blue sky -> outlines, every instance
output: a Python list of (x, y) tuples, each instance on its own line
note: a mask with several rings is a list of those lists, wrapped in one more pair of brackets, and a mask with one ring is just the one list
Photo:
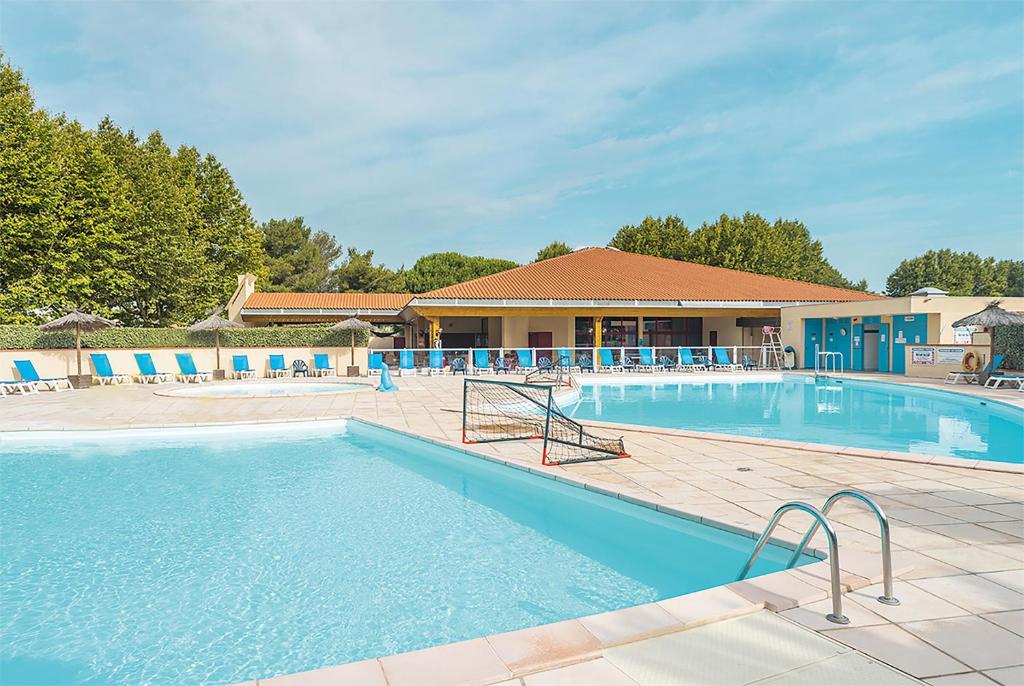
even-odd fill
[(586, 3), (179, 3), (25, 2), (5, 0), (0, 5), (0, 46), (29, 79), (40, 105), (93, 126), (105, 114), (141, 135), (158, 128), (172, 145), (191, 143), (225, 162), (259, 220), (297, 215), (396, 266), (427, 252), (451, 249), (525, 261), (551, 239), (578, 245), (605, 244), (618, 227), (650, 215), (679, 214), (690, 225), (746, 210), (803, 220), (824, 244), (827, 257), (851, 279), (865, 277), (877, 289), (901, 258), (943, 246), (1020, 259), (1024, 254), (1024, 21), (1021, 3)]

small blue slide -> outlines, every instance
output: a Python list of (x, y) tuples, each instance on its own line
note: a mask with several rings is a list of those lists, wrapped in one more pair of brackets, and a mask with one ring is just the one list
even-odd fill
[(377, 389), (380, 392), (396, 391), (400, 389), (392, 382), (388, 365), (382, 363), (381, 368), (381, 379)]

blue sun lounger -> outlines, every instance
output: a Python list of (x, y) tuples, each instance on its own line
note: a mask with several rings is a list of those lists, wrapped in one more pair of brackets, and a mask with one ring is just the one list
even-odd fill
[(98, 379), (100, 385), (107, 384), (114, 385), (112, 384), (131, 383), (130, 375), (114, 373), (107, 354), (103, 353), (90, 353), (90, 359)]
[(32, 388), (33, 392), (37, 392), (40, 385), (50, 390), (57, 392), (64, 390), (72, 390), (72, 386), (70, 380), (66, 377), (50, 377), (44, 378), (40, 377), (31, 360), (15, 360), (14, 363), (23, 384), (27, 384)]
[(574, 364), (572, 351), (567, 348), (560, 348), (556, 350), (557, 362), (555, 363), (568, 371), (580, 371), (580, 368), (578, 364)]
[(516, 351), (517, 357), (517, 371), (521, 373), (527, 373), (536, 369), (533, 358), (533, 351), (529, 349), (519, 349)]
[(613, 351), (609, 348), (600, 348), (598, 351), (599, 355), (600, 369), (615, 372), (622, 372), (624, 368), (624, 365), (614, 363)]
[(743, 365), (732, 362), (726, 349), (721, 347), (715, 347), (713, 351), (714, 358), (713, 363), (713, 369), (718, 370), (736, 371), (743, 369)]
[(477, 349), (473, 351), (473, 360), (474, 374), (492, 374), (493, 372), (490, 365), (489, 355), (489, 351), (485, 349)]
[(273, 354), (269, 356), (269, 365), (267, 371), (268, 378), (288, 377), (290, 370), (286, 364), (284, 354)]
[(383, 361), (383, 353), (368, 353), (368, 376), (382, 375)]
[(429, 351), (428, 360), (428, 367), (418, 370), (421, 372), (431, 376), (436, 375), (443, 375), (444, 371), (444, 352), (441, 350), (435, 349)]
[(314, 363), (312, 371), (314, 376), (332, 376), (336, 375), (336, 370), (330, 363), (328, 354), (324, 353), (314, 354)]
[(148, 383), (160, 384), (166, 382), (173, 381), (173, 374), (169, 373), (158, 372), (156, 369), (150, 353), (135, 353), (134, 358), (139, 372), (136, 376), (138, 382), (143, 384)]
[(183, 382), (197, 382), (208, 381), (212, 379), (212, 373), (208, 371), (198, 371), (191, 353), (176, 353), (175, 355), (179, 370), (178, 378)]
[(683, 371), (691, 371), (706, 370), (705, 365), (696, 362), (690, 349), (681, 347), (679, 350), (679, 360), (676, 366), (679, 369)]
[(656, 362), (654, 358), (654, 352), (653, 348), (640, 348), (640, 361), (638, 368), (643, 371), (648, 371), (652, 372), (657, 371), (664, 371), (665, 367), (661, 364)]
[(232, 355), (232, 370), (235, 378), (244, 379), (248, 378), (252, 379), (256, 379), (256, 371), (250, 367), (247, 354)]
[(404, 349), (399, 351), (399, 376), (414, 375), (416, 372), (414, 358), (414, 351)]

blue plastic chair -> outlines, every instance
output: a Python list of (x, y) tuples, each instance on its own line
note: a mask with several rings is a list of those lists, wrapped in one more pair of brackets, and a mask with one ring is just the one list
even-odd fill
[(505, 373), (506, 374), (510, 374), (509, 366), (504, 356), (502, 354), (495, 358), (494, 369), (495, 374)]
[(198, 371), (191, 353), (175, 353), (177, 363), (179, 367), (179, 379), (183, 382), (197, 382), (212, 380), (212, 373), (208, 371)]
[(15, 360), (14, 362), (23, 383), (29, 385), (35, 392), (40, 385), (53, 391), (72, 390), (72, 386), (70, 380), (66, 377), (48, 377), (44, 378), (40, 377), (31, 360)]
[(466, 375), (467, 371), (467, 367), (465, 359), (457, 357), (451, 360), (450, 368), (453, 375), (460, 373)]
[(256, 378), (256, 371), (250, 367), (247, 355), (246, 354), (232, 355), (232, 365), (233, 373), (236, 378)]
[(140, 383), (152, 383), (159, 384), (173, 380), (173, 374), (158, 372), (156, 369), (150, 353), (135, 353), (134, 356), (137, 366), (140, 372), (137, 377)]

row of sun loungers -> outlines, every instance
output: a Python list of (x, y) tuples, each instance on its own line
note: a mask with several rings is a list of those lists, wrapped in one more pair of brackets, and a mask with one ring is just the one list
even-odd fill
[[(178, 380), (184, 383), (197, 383), (212, 380), (213, 372), (198, 370), (191, 353), (176, 353), (176, 359), (179, 370), (177, 374), (158, 371), (150, 353), (135, 353), (134, 357), (138, 368), (138, 374), (117, 373), (113, 369), (106, 353), (91, 353), (90, 357), (99, 385), (111, 385), (136, 382), (158, 384)], [(61, 391), (72, 390), (72, 385), (68, 377), (40, 377), (31, 360), (15, 360), (15, 366), (21, 379), (9, 381), (0, 381), (0, 395), (37, 393), (41, 390)], [(334, 375), (336, 370), (330, 364), (328, 354), (315, 354), (312, 369), (304, 360), (296, 360), (289, 367), (285, 362), (284, 355), (270, 355), (267, 376), (273, 378), (290, 375), (323, 376)], [(247, 355), (233, 355), (231, 375), (239, 379), (256, 378), (256, 370), (250, 366)]]

